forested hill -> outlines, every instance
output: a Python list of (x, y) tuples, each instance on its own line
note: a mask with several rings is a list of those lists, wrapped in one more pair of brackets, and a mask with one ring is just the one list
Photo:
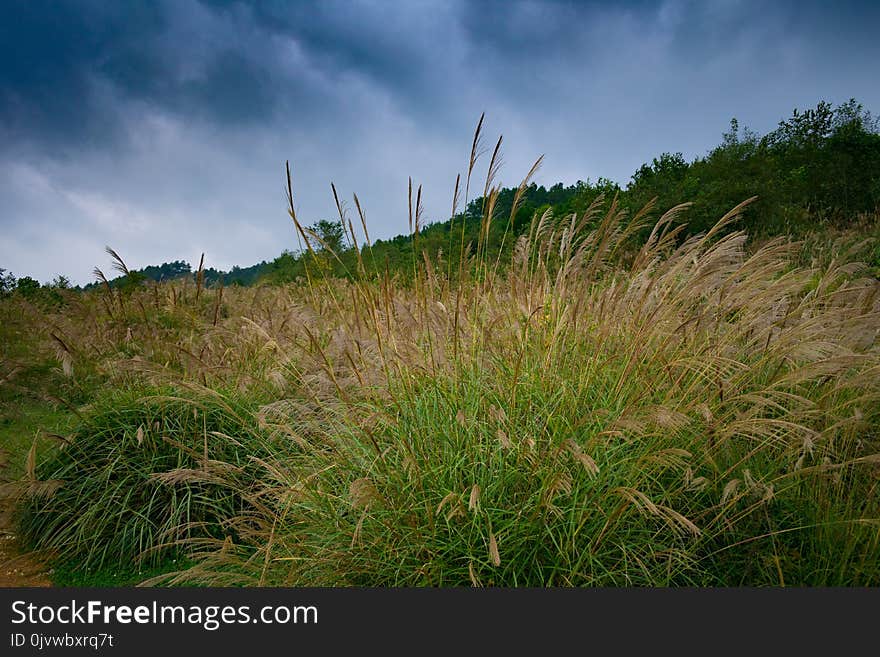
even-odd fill
[[(152, 265), (142, 269), (130, 271), (127, 275), (117, 277), (109, 281), (111, 286), (121, 285), (126, 281), (129, 285), (133, 278), (137, 282), (146, 281), (162, 281), (180, 278), (187, 276), (195, 276), (197, 270), (187, 262), (179, 260), (157, 266)], [(256, 282), (265, 273), (269, 263), (263, 262), (244, 268), (235, 266), (228, 271), (223, 271), (210, 267), (203, 269), (204, 283), (209, 286), (217, 284), (222, 280), (224, 285), (250, 285)], [(83, 289), (89, 289), (101, 283), (96, 282), (88, 285)]]
[[(846, 222), (880, 208), (880, 122), (853, 99), (836, 107), (821, 101), (814, 109), (796, 110), (771, 133), (761, 136), (732, 120), (719, 145), (703, 156), (687, 162), (681, 153), (664, 153), (638, 168), (624, 189), (611, 180), (581, 181), (565, 187), (561, 182), (548, 188), (534, 184), (527, 187), (512, 224), (508, 223), (516, 188), (500, 190), (486, 244), (487, 253), (494, 255), (513, 246), (513, 237), (527, 229), (533, 216), (550, 208), (556, 218), (583, 211), (602, 193), (608, 202), (617, 194), (620, 205), (632, 215), (655, 197), (654, 215), (685, 201), (694, 203), (684, 216), (690, 233), (706, 230), (730, 209), (747, 198), (757, 195), (760, 199), (748, 208), (740, 226), (753, 235), (798, 234), (823, 222)], [(374, 242), (364, 262), (367, 267), (405, 273), (420, 252), (455, 260), (463, 244), (476, 245), (483, 212), (483, 198), (476, 198), (453, 219), (423, 226), (415, 240), (411, 234)], [(314, 256), (286, 251), (272, 261), (225, 272), (210, 268), (204, 270), (205, 284), (248, 285), (261, 281), (278, 283), (292, 281), (305, 274), (306, 263)], [(356, 270), (356, 257), (338, 220), (315, 221), (309, 228), (322, 239), (313, 246), (323, 266), (340, 276)], [(109, 281), (113, 286), (194, 276), (196, 268), (186, 262), (177, 261), (134, 271)], [(39, 283), (27, 277), (17, 280), (0, 269), (0, 292), (38, 290)], [(48, 286), (66, 286), (66, 280), (61, 276)], [(328, 257), (325, 245), (340, 256)]]
[[(621, 207), (632, 216), (655, 197), (654, 216), (687, 200), (694, 204), (683, 216), (689, 234), (706, 230), (738, 203), (757, 195), (758, 201), (749, 206), (739, 226), (755, 236), (799, 234), (824, 222), (849, 222), (880, 207), (880, 122), (853, 99), (836, 107), (822, 101), (814, 109), (796, 110), (771, 133), (761, 136), (731, 120), (729, 130), (723, 134), (721, 143), (706, 155), (687, 162), (681, 153), (664, 153), (638, 169), (624, 189), (611, 180), (581, 181), (565, 187), (561, 182), (549, 188), (532, 184), (527, 189), (510, 226), (510, 212), (517, 189), (502, 189), (497, 199), (486, 247), (488, 254), (512, 248), (514, 236), (528, 229), (533, 216), (551, 208), (556, 218), (585, 211), (601, 193), (608, 203), (616, 194)], [(365, 255), (365, 265), (405, 274), (412, 261), (414, 249), (434, 257), (439, 253), (455, 261), (462, 239), (474, 249), (478, 241), (484, 202), (480, 197), (470, 202), (464, 212), (450, 220), (424, 226), (415, 239), (408, 235), (377, 241)], [(338, 221), (321, 221), (310, 228), (340, 255), (341, 263), (334, 258), (324, 258), (324, 264), (339, 275), (356, 270), (355, 253), (346, 249), (343, 229)], [(304, 274), (309, 255), (286, 252), (267, 265), (263, 280), (278, 282), (291, 281)]]

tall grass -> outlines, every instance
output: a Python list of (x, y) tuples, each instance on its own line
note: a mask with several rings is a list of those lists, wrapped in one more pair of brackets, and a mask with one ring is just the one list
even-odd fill
[[(832, 266), (821, 272), (792, 268), (789, 258), (794, 246), (777, 239), (749, 255), (742, 233), (721, 231), (741, 208), (724, 218), (712, 233), (678, 243), (663, 231), (673, 216), (663, 217), (648, 242), (636, 251), (626, 250), (627, 227), (612, 206), (604, 217), (583, 217), (552, 228), (538, 222), (504, 276), (447, 290), (428, 279), (418, 290), (397, 290), (372, 343), (389, 373), (378, 399), (355, 403), (340, 394), (333, 404), (321, 404), (326, 435), (304, 459), (266, 473), (276, 484), (277, 500), (244, 549), (255, 582), (382, 585), (854, 584), (878, 582), (877, 433), (878, 410), (877, 281), (852, 277), (856, 266)], [(339, 353), (369, 337), (357, 335), (357, 321), (384, 311), (378, 303), (332, 331), (352, 334), (351, 342), (321, 352), (334, 367), (314, 382), (327, 392), (340, 380), (365, 376)], [(228, 552), (215, 554), (188, 576), (209, 577), (235, 560)], [(453, 294), (464, 296), (462, 317), (451, 316)], [(578, 234), (578, 223), (596, 227)]]
[[(105, 412), (33, 480), (62, 479), (56, 490), (28, 502), (31, 538), (106, 558), (189, 539), (196, 567), (161, 578), (165, 582), (324, 585), (859, 585), (880, 583), (880, 511), (878, 507), (880, 403), (880, 283), (857, 263), (830, 257), (804, 265), (798, 245), (779, 238), (754, 248), (735, 224), (747, 202), (734, 208), (704, 235), (685, 236), (682, 204), (651, 222), (651, 207), (631, 218), (612, 199), (600, 199), (580, 216), (536, 216), (528, 233), (517, 240), (506, 264), (481, 246), (453, 245), (462, 256), (457, 273), (448, 262), (414, 258), (408, 285), (360, 264), (371, 252), (364, 221), (362, 244), (337, 197), (337, 208), (359, 265), (347, 280), (330, 279), (316, 266), (299, 286), (222, 291), (171, 284), (122, 296), (103, 291), (100, 338), (90, 343), (73, 312), (63, 322), (73, 373), (80, 357), (121, 387), (147, 381), (236, 391), (260, 411), (218, 416), (216, 433), (229, 436), (208, 459), (176, 448), (158, 460), (126, 447), (148, 416), (177, 411), (169, 400)], [(148, 481), (164, 485), (211, 462), (210, 493), (188, 491), (189, 501), (138, 502), (157, 516), (117, 541), (130, 493)], [(482, 236), (497, 222), (492, 201), (500, 158), (500, 138), (487, 168)], [(306, 248), (323, 257), (337, 257), (298, 222), (288, 169), (289, 214)], [(479, 159), (479, 127), (466, 175), (466, 196)], [(418, 189), (410, 201), (413, 237), (422, 223)], [(136, 472), (116, 480), (100, 495), (107, 473)], [(201, 515), (186, 515), (194, 502), (203, 506)], [(92, 298), (89, 319), (100, 315)]]
[(29, 454), (19, 521), (25, 539), (36, 548), (51, 552), (62, 561), (93, 567), (134, 562), (150, 565), (181, 551), (181, 543), (207, 537), (226, 537), (226, 519), (245, 510), (242, 494), (256, 485), (256, 459), (267, 454), (272, 435), (260, 428), (247, 404), (234, 396), (190, 385), (174, 389), (129, 389), (108, 393), (82, 412), (80, 422), (70, 436), (57, 436), (63, 445), (36, 466), (37, 441)]

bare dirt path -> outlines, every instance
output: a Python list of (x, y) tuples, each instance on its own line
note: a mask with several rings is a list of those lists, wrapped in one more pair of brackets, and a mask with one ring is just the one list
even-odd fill
[[(2, 483), (2, 477), (0, 477), (0, 587), (48, 587), (52, 585), (49, 575), (49, 568), (38, 560), (34, 555), (23, 552), (16, 535), (13, 519), (14, 503), (11, 487)], [(0, 476), (4, 468), (5, 460), (5, 454), (0, 448)]]

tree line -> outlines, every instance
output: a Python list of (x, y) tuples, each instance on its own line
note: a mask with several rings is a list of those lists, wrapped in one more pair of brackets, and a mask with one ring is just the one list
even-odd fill
[[(796, 109), (772, 131), (762, 136), (732, 120), (719, 145), (689, 162), (679, 153), (664, 153), (638, 168), (625, 187), (605, 178), (565, 186), (560, 182), (548, 188), (532, 183), (525, 190), (514, 217), (510, 216), (517, 188), (502, 189), (494, 205), (494, 217), (485, 240), (485, 252), (495, 257), (499, 251), (511, 249), (516, 237), (528, 229), (533, 217), (550, 209), (556, 218), (583, 212), (602, 194), (608, 202), (614, 196), (631, 217), (653, 199), (655, 215), (687, 200), (693, 204), (681, 218), (688, 224), (683, 236), (707, 230), (729, 210), (747, 198), (758, 195), (758, 200), (748, 207), (738, 227), (757, 237), (785, 234), (796, 236), (824, 223), (845, 224), (880, 208), (880, 122), (854, 98), (835, 107), (824, 101), (806, 110)], [(439, 255), (455, 265), (461, 254), (458, 245), (462, 238), (472, 252), (478, 242), (485, 200), (480, 196), (450, 220), (424, 225), (417, 235), (401, 235), (388, 240), (378, 240), (361, 255), (368, 269), (393, 272), (405, 277), (414, 257), (420, 259), (423, 252), (436, 259)], [(357, 270), (356, 253), (345, 243), (346, 232), (339, 221), (323, 220), (309, 227), (316, 236), (311, 250), (287, 251), (266, 266), (261, 280), (284, 283), (305, 276), (308, 267), (319, 267), (341, 277)]]
[[(693, 204), (681, 220), (688, 222), (684, 235), (705, 231), (734, 206), (749, 197), (758, 196), (758, 200), (747, 208), (739, 226), (753, 236), (797, 235), (824, 223), (844, 224), (880, 208), (880, 121), (853, 98), (835, 107), (824, 101), (806, 110), (796, 109), (772, 131), (762, 136), (732, 119), (718, 146), (688, 162), (681, 153), (663, 153), (635, 171), (624, 188), (610, 179), (578, 181), (568, 186), (558, 183), (548, 188), (533, 183), (526, 187), (515, 214), (509, 216), (518, 189), (506, 187), (498, 193), (488, 234), (483, 236), (484, 252), (494, 257), (512, 247), (516, 237), (528, 229), (533, 217), (550, 209), (555, 218), (583, 212), (602, 194), (607, 201), (614, 197), (631, 216), (653, 199), (656, 214), (687, 200)], [(286, 250), (274, 260), (224, 272), (211, 268), (203, 271), (205, 285), (250, 285), (260, 281), (278, 283), (295, 281), (315, 269), (337, 276), (350, 276), (362, 267), (373, 273), (388, 271), (405, 277), (415, 259), (425, 254), (448, 264), (450, 272), (477, 247), (486, 199), (479, 196), (451, 219), (422, 225), (416, 233), (373, 242), (370, 249), (362, 250), (360, 261), (340, 221), (326, 219), (310, 224), (304, 237), (310, 242), (296, 251)], [(176, 261), (137, 270), (109, 282), (115, 286), (196, 276), (189, 262)], [(33, 294), (42, 287), (30, 277), (16, 278), (0, 269), (0, 294)], [(45, 287), (64, 288), (70, 284), (62, 275)]]

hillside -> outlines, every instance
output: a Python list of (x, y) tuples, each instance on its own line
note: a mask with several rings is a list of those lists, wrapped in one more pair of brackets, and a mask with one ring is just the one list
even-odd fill
[[(686, 200), (691, 206), (681, 220), (687, 222), (687, 235), (707, 230), (717, 218), (744, 198), (759, 197), (743, 215), (739, 226), (755, 238), (783, 235), (798, 236), (822, 224), (842, 227), (880, 206), (880, 122), (854, 100), (835, 107), (821, 101), (815, 108), (794, 111), (771, 132), (761, 137), (733, 119), (720, 144), (706, 155), (687, 162), (680, 153), (664, 153), (638, 168), (624, 189), (609, 179), (579, 181), (572, 185), (558, 183), (548, 188), (531, 183), (522, 188), (498, 188), (491, 199), (493, 219), (482, 248), (493, 257), (509, 251), (534, 217), (550, 210), (554, 218), (584, 213), (598, 197), (617, 198), (619, 208), (632, 216), (652, 201), (655, 216)], [(364, 265), (374, 271), (387, 269), (406, 278), (413, 253), (443, 258), (450, 271), (455, 271), (462, 254), (453, 247), (463, 240), (472, 251), (476, 249), (487, 199), (481, 196), (470, 201), (451, 220), (427, 222), (411, 198), (414, 233), (374, 241), (365, 256)], [(285, 251), (273, 260), (221, 272), (209, 266), (203, 273), (204, 285), (251, 285), (258, 282), (283, 283), (305, 277), (309, 244), (297, 252)], [(338, 219), (315, 221), (303, 236), (317, 253), (330, 248), (338, 257), (327, 257), (321, 266), (338, 276), (351, 276), (358, 266), (347, 226)], [(196, 276), (198, 265), (177, 261), (131, 271), (108, 280), (112, 287)], [(26, 293), (40, 285), (26, 276), (19, 281), (0, 270), (0, 291), (20, 288)], [(67, 287), (66, 279), (60, 277), (45, 287)], [(346, 216), (343, 221), (359, 225), (359, 218)], [(90, 290), (101, 283), (93, 282), (83, 287)], [(880, 249), (873, 264), (880, 267)], [(517, 211), (510, 216), (516, 198)]]
[(348, 219), (301, 224), (290, 186), (287, 210), (305, 249), (247, 269), (255, 285), (210, 284), (223, 274), (178, 261), (133, 272), (108, 248), (117, 276), (85, 291), (6, 277), (0, 301), (0, 454), (8, 462), (0, 489), (21, 545), (51, 569), (55, 585), (448, 586), (873, 586), (880, 584), (878, 465), (880, 461), (880, 214), (877, 210), (880, 136), (870, 115), (854, 103), (797, 113), (761, 139), (733, 124), (722, 145), (690, 163), (666, 153), (640, 169), (625, 190), (605, 180), (544, 188), (525, 179), (516, 190), (494, 185), (492, 161), (482, 197), (470, 201), (447, 222), (424, 222), (417, 188), (410, 193), (410, 234), (362, 244)]

